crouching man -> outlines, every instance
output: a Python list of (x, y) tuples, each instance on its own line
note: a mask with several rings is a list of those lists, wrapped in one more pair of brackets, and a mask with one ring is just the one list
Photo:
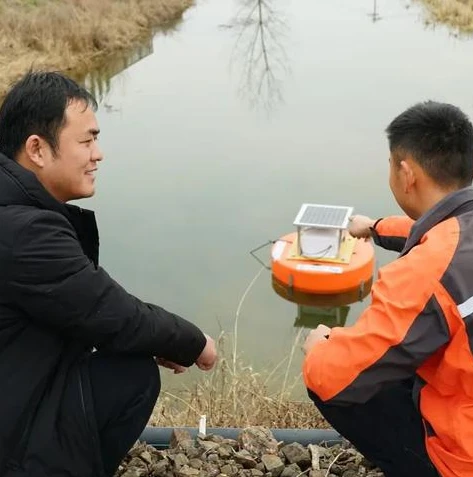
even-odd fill
[(93, 212), (67, 204), (71, 200), (93, 196), (95, 189), (95, 178), (102, 156), (98, 143), (99, 129), (95, 115), (96, 101), (87, 91), (65, 76), (55, 73), (29, 73), (10, 90), (0, 109), (0, 384), (0, 475), (6, 477), (112, 477), (120, 462), (148, 422), (160, 390), (160, 377), (156, 361), (178, 373), (195, 364), (203, 370), (211, 370), (217, 357), (213, 340), (188, 321), (155, 305), (140, 301), (116, 283), (98, 263), (99, 239)]
[(305, 343), (304, 378), (311, 399), (329, 422), (370, 460), (381, 468), (387, 477), (462, 477), (473, 474), (473, 333), (473, 190), (470, 186), (473, 178), (473, 130), (470, 120), (455, 106), (433, 102), (427, 102), (413, 106), (395, 118), (387, 128), (390, 152), (390, 187), (395, 199), (408, 217), (375, 221), (357, 216), (350, 228), (353, 234), (362, 237), (373, 236), (380, 245), (401, 252), (396, 260), (381, 269), (372, 289), (372, 302), (353, 326), (333, 329), (321, 326), (311, 332)]

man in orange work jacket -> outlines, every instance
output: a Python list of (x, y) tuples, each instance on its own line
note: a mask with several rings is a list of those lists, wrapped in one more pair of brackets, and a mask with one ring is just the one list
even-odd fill
[(473, 477), (473, 188), (473, 127), (468, 118), (455, 106), (427, 101), (413, 106), (394, 119), (387, 129), (390, 151), (390, 187), (395, 199), (408, 217), (394, 217), (373, 221), (366, 217), (355, 216), (350, 228), (353, 235), (360, 237), (372, 236), (378, 245), (401, 252), (399, 258), (381, 269), (372, 289), (372, 302), (352, 327), (330, 329), (322, 325), (310, 333), (304, 345), (305, 356), (303, 374), (309, 395), (326, 419), (389, 477)]

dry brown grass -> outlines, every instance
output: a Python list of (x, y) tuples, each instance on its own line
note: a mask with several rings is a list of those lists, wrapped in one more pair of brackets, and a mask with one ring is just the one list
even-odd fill
[(473, 32), (473, 0), (419, 0), (426, 10), (428, 15), (427, 23), (442, 23), (454, 28), (457, 32), (469, 34)]
[[(207, 415), (207, 427), (242, 427), (254, 425), (261, 425), (273, 428), (318, 428), (328, 427), (327, 423), (319, 416), (314, 405), (309, 400), (295, 401), (291, 399), (293, 388), (300, 382), (301, 376), (296, 376), (291, 384), (286, 376), (297, 341), (285, 360), (273, 370), (265, 373), (257, 373), (249, 366), (245, 366), (239, 359), (234, 360), (232, 355), (225, 356), (225, 339), (219, 341), (219, 355), (224, 355), (219, 360), (215, 370), (209, 374), (200, 374), (201, 377), (193, 387), (177, 393), (163, 391), (150, 421), (151, 425), (166, 427), (179, 427), (184, 426), (197, 427), (200, 415)], [(278, 389), (274, 393), (269, 390)]]
[(131, 48), (153, 32), (153, 28), (166, 25), (180, 18), (184, 10), (192, 4), (194, 0), (16, 0), (0, 0), (0, 95), (5, 92), (11, 82), (15, 80), (31, 67), (38, 69), (54, 69), (64, 71), (90, 70), (98, 62), (108, 55)]

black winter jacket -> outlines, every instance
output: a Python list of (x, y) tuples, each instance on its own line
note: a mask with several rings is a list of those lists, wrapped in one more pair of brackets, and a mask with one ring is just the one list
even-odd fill
[[(205, 346), (205, 337), (197, 327), (185, 320), (154, 305), (145, 303), (128, 293), (98, 265), (98, 235), (94, 214), (90, 211), (57, 202), (41, 185), (34, 174), (0, 154), (0, 463), (0, 476), (17, 477), (96, 477), (102, 475), (96, 424), (91, 408), (91, 393), (86, 366), (80, 365), (94, 348), (112, 352), (161, 357), (185, 366), (193, 364)], [(65, 433), (58, 418), (65, 384), (72, 379), (77, 379), (82, 393), (83, 426)]]

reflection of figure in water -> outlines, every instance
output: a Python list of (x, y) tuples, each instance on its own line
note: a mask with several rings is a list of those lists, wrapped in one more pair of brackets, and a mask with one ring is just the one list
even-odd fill
[(252, 106), (261, 106), (269, 110), (282, 101), (281, 86), (281, 77), (287, 73), (287, 57), (281, 41), (285, 35), (286, 25), (280, 13), (274, 6), (274, 0), (241, 0), (241, 8), (229, 26), (237, 30), (237, 39), (232, 57), (232, 63), (236, 60), (243, 63), (240, 84), (240, 94), (248, 99)]
[(373, 12), (368, 15), (372, 18), (372, 22), (375, 23), (380, 20), (381, 20), (381, 16), (377, 13), (377, 0), (374, 0), (373, 11)]
[(382, 268), (372, 290), (372, 302), (353, 326), (333, 329), (322, 325), (311, 331), (305, 343), (304, 379), (310, 397), (327, 420), (387, 476), (460, 477), (473, 475), (473, 438), (470, 431), (473, 418), (473, 396), (470, 384), (473, 380), (473, 249), (471, 241), (473, 230), (473, 166), (473, 126), (465, 114), (453, 105), (431, 102), (414, 105), (395, 118), (387, 128), (390, 153), (389, 185), (396, 201), (407, 217), (390, 217), (375, 221), (367, 217), (354, 216), (349, 231), (361, 239), (372, 237), (379, 246), (400, 252), (400, 257)]

